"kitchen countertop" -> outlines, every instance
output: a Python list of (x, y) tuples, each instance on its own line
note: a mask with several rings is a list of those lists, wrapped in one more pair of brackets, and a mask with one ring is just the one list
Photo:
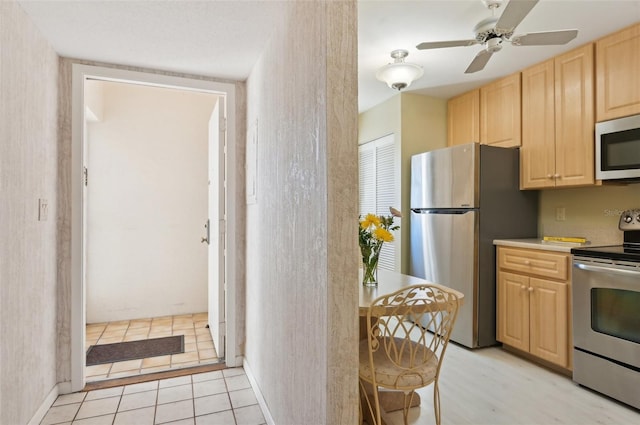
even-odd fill
[(497, 239), (493, 241), (493, 244), (497, 246), (505, 246), (509, 247), (533, 249), (570, 253), (571, 248), (582, 246), (584, 245), (562, 243), (544, 242), (540, 239), (536, 238), (530, 238), (528, 239)]

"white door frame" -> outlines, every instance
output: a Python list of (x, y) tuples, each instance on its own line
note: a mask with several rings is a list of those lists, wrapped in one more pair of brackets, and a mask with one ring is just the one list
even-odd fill
[(236, 311), (235, 228), (236, 204), (235, 200), (236, 186), (235, 174), (236, 170), (235, 147), (236, 143), (235, 122), (236, 88), (233, 83), (224, 83), (103, 67), (73, 64), (72, 73), (72, 120), (71, 177), (72, 205), (71, 234), (71, 391), (75, 392), (83, 389), (85, 385), (85, 347), (86, 301), (85, 272), (83, 262), (84, 245), (83, 236), (83, 207), (84, 101), (84, 82), (89, 78), (133, 83), (145, 85), (208, 92), (220, 95), (225, 99), (227, 115), (227, 146), (225, 158), (227, 178), (226, 221), (227, 249), (225, 259), (226, 286), (225, 301), (227, 308), (225, 364), (230, 367), (239, 366), (242, 360), (236, 353), (235, 315)]

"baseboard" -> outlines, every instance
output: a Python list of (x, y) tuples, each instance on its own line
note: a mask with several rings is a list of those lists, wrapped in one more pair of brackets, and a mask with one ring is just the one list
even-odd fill
[(58, 394), (60, 395), (65, 394), (69, 394), (73, 392), (72, 389), (71, 381), (65, 381), (67, 382), (62, 382), (58, 384)]
[(243, 367), (246, 375), (255, 394), (264, 417), (267, 425), (275, 425), (275, 422), (272, 417), (268, 408), (265, 400), (263, 396), (252, 372), (251, 368), (246, 359), (244, 359), (243, 363)]
[(40, 424), (46, 414), (57, 398), (59, 394), (59, 386), (60, 385), (56, 384), (45, 398), (44, 400), (34, 415), (28, 423), (28, 425), (36, 425)]

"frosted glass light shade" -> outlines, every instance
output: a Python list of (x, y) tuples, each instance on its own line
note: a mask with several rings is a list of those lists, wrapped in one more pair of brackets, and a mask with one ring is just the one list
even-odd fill
[(423, 68), (416, 64), (401, 62), (395, 62), (386, 65), (379, 69), (376, 74), (377, 79), (386, 83), (391, 89), (401, 90), (410, 86), (412, 82), (416, 80), (422, 76), (424, 72)]

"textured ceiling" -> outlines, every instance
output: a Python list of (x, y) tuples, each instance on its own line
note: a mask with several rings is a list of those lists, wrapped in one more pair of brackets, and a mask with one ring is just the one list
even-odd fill
[[(282, 22), (283, 1), (267, 0), (204, 1), (126, 0), (97, 1), (91, 0), (66, 0), (44, 1), (18, 0), (59, 54), (63, 56), (238, 80), (246, 79), (262, 51), (274, 27)], [(359, 0), (358, 5), (358, 42), (359, 108), (362, 112), (398, 93), (375, 79), (375, 70), (391, 61), (390, 51), (403, 48), (410, 52), (407, 61), (417, 63), (424, 67), (425, 75), (406, 91), (447, 98), (566, 51), (633, 23), (640, 22), (640, 0), (541, 0), (516, 29), (515, 34), (531, 32), (577, 28), (578, 37), (565, 46), (516, 47), (508, 45), (494, 55), (484, 70), (473, 74), (464, 74), (464, 70), (482, 47), (477, 46), (418, 51), (414, 46), (423, 41), (457, 40), (473, 38), (472, 28), (481, 20), (492, 15), (480, 0), (429, 0), (413, 1), (391, 0)]]
[(284, 9), (279, 1), (217, 1), (146, 0), (142, 1), (120, 0), (97, 1), (93, 0), (64, 0), (44, 1), (18, 0), (21, 5), (56, 51), (62, 56), (223, 78), (245, 81), (266, 44), (273, 29), (280, 21)]

